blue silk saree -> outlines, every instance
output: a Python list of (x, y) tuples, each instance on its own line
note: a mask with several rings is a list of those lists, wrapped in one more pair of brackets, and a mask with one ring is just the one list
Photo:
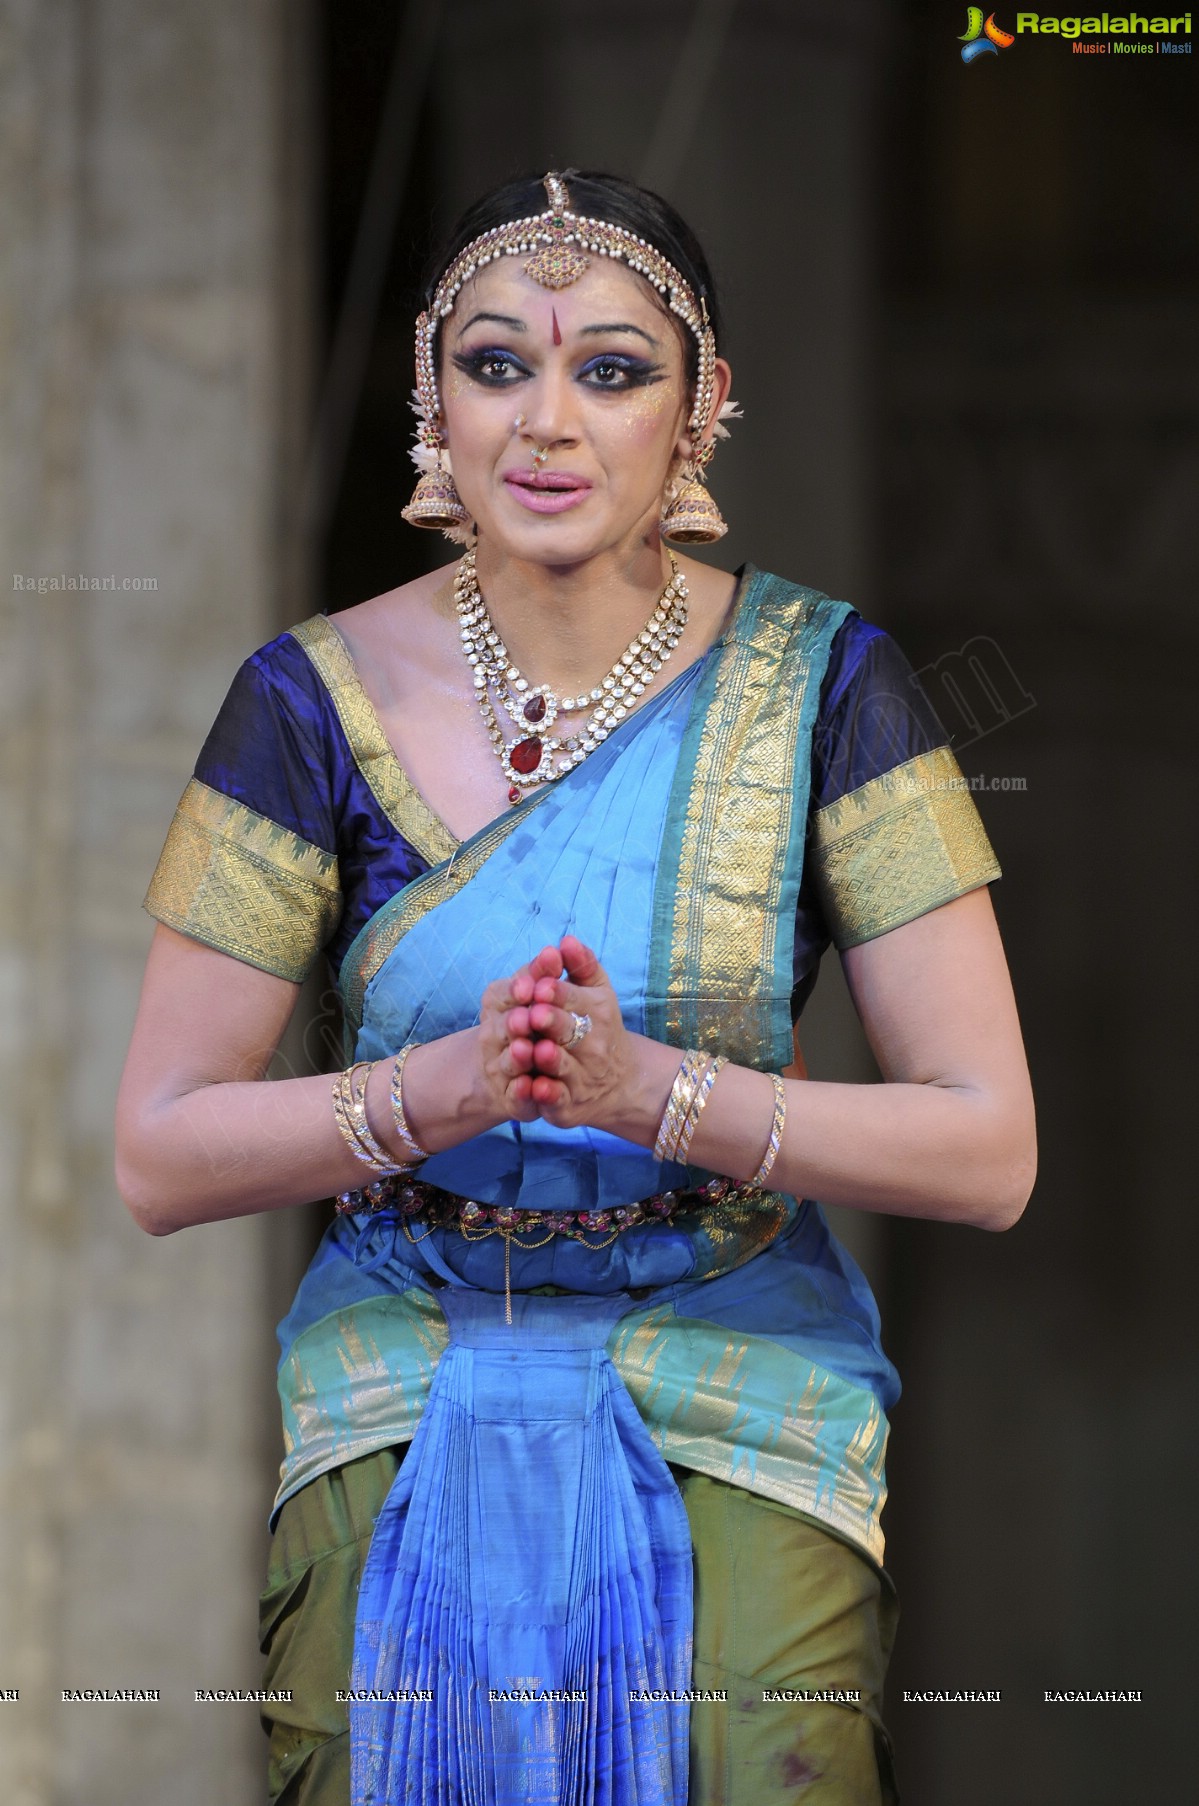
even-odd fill
[[(691, 1608), (688, 1527), (667, 1460), (798, 1507), (879, 1563), (887, 1418), (898, 1389), (865, 1277), (829, 1234), (818, 1203), (765, 1191), (595, 1238), (519, 1234), (471, 1239), (386, 1212), (334, 1220), (280, 1329), (285, 1455), (277, 1506), (315, 1475), (389, 1444), (413, 1443), (377, 1523), (358, 1599), (351, 1712), (354, 1806), (400, 1801), (685, 1803)], [(389, 751), (334, 626), (320, 616), (283, 636), (274, 672), (263, 653), (204, 750), (147, 900), (157, 918), (271, 970), (298, 977), (317, 946), (337, 947), (349, 1053), (368, 1060), (473, 1024), (484, 986), (570, 931), (598, 950), (632, 1030), (770, 1071), (791, 1062), (793, 1013), (813, 981), (821, 938), (852, 946), (999, 875), (943, 734), (902, 666), (865, 689), (860, 672), (875, 637), (846, 604), (749, 569), (723, 637), (572, 772), (459, 846), (411, 788)], [(607, 1212), (708, 1178), (607, 1134), (509, 1123), (429, 1160), (421, 1178), (481, 1204), (556, 1213)]]

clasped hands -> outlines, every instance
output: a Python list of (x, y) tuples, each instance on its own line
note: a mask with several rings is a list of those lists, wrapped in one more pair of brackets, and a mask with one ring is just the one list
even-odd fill
[[(548, 946), (510, 977), (492, 983), (483, 994), (479, 1027), (485, 1085), (505, 1117), (525, 1122), (541, 1118), (558, 1127), (588, 1126), (612, 1128), (625, 1121), (636, 1069), (635, 1038), (624, 1026), (617, 996), (594, 952), (573, 935), (565, 935), (558, 946)], [(590, 1017), (590, 1030), (569, 1049), (577, 1015)]]
[[(481, 1000), (479, 1024), (414, 1048), (407, 1074), (415, 1073), (416, 1087), (408, 1092), (408, 1128), (422, 1148), (437, 1153), (507, 1121), (545, 1121), (562, 1130), (586, 1126), (653, 1150), (663, 1130), (666, 1109), (687, 1062), (678, 1048), (625, 1028), (617, 995), (594, 951), (573, 935), (564, 935), (558, 945), (548, 945), (518, 971), (487, 986)], [(693, 1148), (694, 1164), (735, 1177), (756, 1169), (775, 1107), (775, 1087), (764, 1077), (723, 1061), (715, 1115), (707, 1113)], [(377, 1110), (386, 1112), (390, 1065), (381, 1061)], [(577, 1019), (586, 1016), (591, 1026), (579, 1036)]]

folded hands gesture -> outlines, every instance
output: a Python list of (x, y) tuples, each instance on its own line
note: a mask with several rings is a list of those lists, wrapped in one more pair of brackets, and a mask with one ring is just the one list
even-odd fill
[(633, 1038), (624, 1026), (617, 997), (594, 952), (570, 934), (556, 946), (548, 946), (514, 974), (489, 986), (483, 997), (481, 1014), (483, 1063), (489, 1090), (502, 1092), (505, 1115), (526, 1122), (540, 1117), (561, 1128), (585, 1123), (598, 1128), (620, 1119), (634, 1065)]

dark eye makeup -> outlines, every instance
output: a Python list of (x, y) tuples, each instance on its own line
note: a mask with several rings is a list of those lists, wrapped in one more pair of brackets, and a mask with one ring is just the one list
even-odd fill
[(589, 381), (590, 386), (618, 391), (647, 385), (662, 380), (666, 373), (661, 365), (627, 354), (607, 353), (591, 358), (579, 373), (581, 379)]
[[(667, 373), (661, 365), (626, 353), (602, 353), (592, 357), (577, 371), (577, 378), (591, 388), (617, 393), (663, 380)], [(471, 351), (452, 354), (452, 362), (463, 374), (485, 386), (494, 388), (512, 386), (532, 373), (524, 362), (509, 350), (493, 347), (480, 347)]]
[(511, 386), (512, 382), (530, 374), (525, 364), (510, 352), (491, 347), (481, 347), (466, 353), (454, 353), (452, 359), (454, 366), (464, 374), (488, 387)]

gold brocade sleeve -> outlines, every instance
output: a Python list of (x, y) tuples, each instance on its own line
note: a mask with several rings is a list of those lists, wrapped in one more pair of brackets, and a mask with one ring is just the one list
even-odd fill
[(812, 842), (817, 890), (834, 943), (841, 950), (863, 943), (1002, 875), (966, 781), (949, 746), (942, 746), (912, 758), (820, 809), (815, 815)]
[(292, 982), (301, 983), (340, 918), (342, 901), (336, 857), (194, 778), (181, 798), (143, 905), (159, 921), (214, 948)]

